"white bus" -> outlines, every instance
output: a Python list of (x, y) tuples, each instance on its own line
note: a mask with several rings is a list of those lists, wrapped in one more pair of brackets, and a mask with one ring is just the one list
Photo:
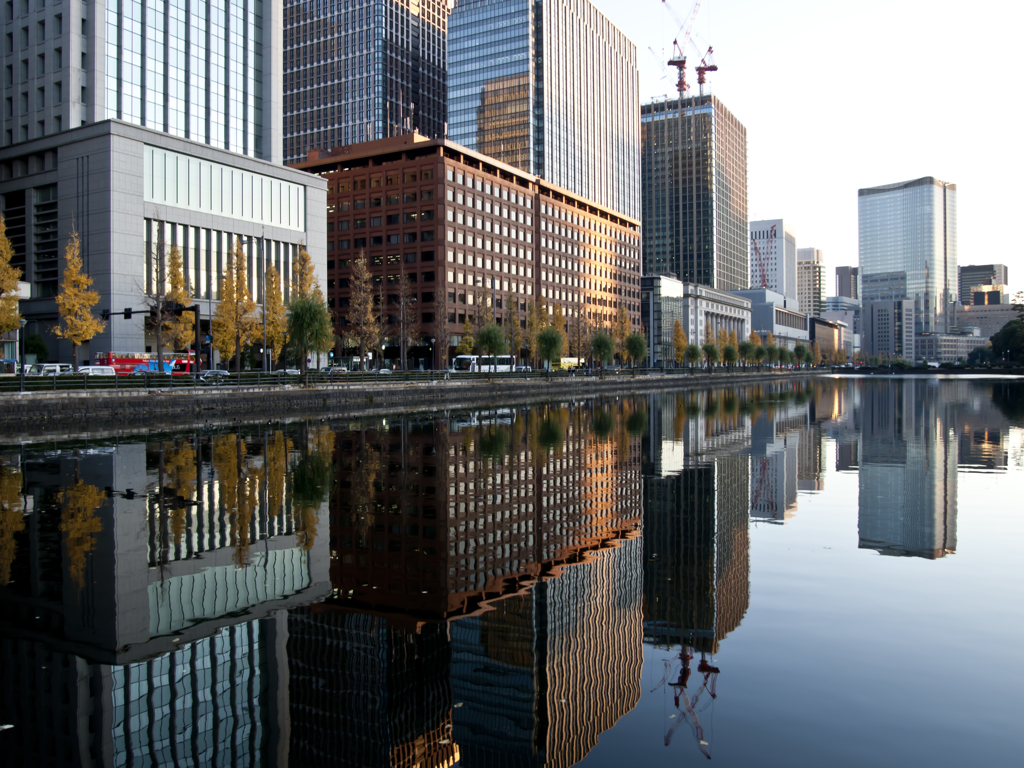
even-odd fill
[(496, 356), (484, 355), (459, 355), (454, 358), (453, 365), (453, 372), (460, 373), (491, 372), (496, 373), (507, 373), (513, 371), (515, 360), (513, 355), (500, 355)]

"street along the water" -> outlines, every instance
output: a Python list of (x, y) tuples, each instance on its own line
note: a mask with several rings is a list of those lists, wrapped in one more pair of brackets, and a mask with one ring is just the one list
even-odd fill
[(679, 764), (794, 765), (1015, 764), (1024, 742), (1020, 731), (1024, 576), (1015, 562), (1024, 540), (1024, 384), (1016, 380), (865, 377), (574, 400), (529, 407), (341, 418), (82, 441), (0, 445), (0, 746), (8, 765), (99, 765), (602, 766)]

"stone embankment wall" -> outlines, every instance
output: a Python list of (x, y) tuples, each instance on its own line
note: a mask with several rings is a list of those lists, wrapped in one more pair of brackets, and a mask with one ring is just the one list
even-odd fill
[(365, 414), (506, 406), (599, 395), (614, 396), (653, 391), (742, 385), (811, 377), (819, 372), (804, 372), (692, 375), (609, 376), (603, 380), (596, 377), (508, 379), (418, 382), (367, 382), (309, 387), (225, 387), (143, 391), (8, 395), (0, 412), (0, 443), (45, 435), (66, 437), (233, 424), (238, 422), (283, 421), (306, 418), (344, 418)]

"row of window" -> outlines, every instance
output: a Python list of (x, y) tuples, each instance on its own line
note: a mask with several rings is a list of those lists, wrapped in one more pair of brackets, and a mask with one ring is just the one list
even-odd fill
[[(433, 242), (435, 233), (431, 230), (426, 230), (421, 232), (412, 231), (399, 234), (395, 233), (384, 235), (372, 235), (368, 237), (357, 237), (350, 239), (341, 239), (336, 241), (338, 250), (356, 249), (389, 245), (407, 244), (419, 242)], [(331, 239), (328, 243), (328, 251), (335, 250), (335, 241)]]
[(370, 228), (385, 226), (396, 226), (400, 224), (415, 224), (434, 220), (434, 210), (424, 210), (419, 212), (411, 211), (400, 214), (390, 214), (386, 216), (372, 216), (368, 218), (356, 218), (351, 220), (347, 219), (336, 222), (328, 222), (328, 232), (334, 231), (335, 223), (338, 231), (346, 231), (350, 229), (357, 229), (366, 228), (368, 222)]

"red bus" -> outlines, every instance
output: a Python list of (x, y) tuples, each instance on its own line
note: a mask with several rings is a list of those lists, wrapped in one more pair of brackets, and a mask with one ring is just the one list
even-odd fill
[[(118, 375), (129, 375), (138, 370), (157, 371), (156, 353), (103, 352), (95, 355), (94, 364), (112, 366)], [(164, 354), (163, 361), (164, 371), (168, 373), (188, 373), (194, 362), (194, 352), (190, 350), (185, 352), (168, 352)], [(178, 363), (184, 363), (185, 367), (178, 371)]]

